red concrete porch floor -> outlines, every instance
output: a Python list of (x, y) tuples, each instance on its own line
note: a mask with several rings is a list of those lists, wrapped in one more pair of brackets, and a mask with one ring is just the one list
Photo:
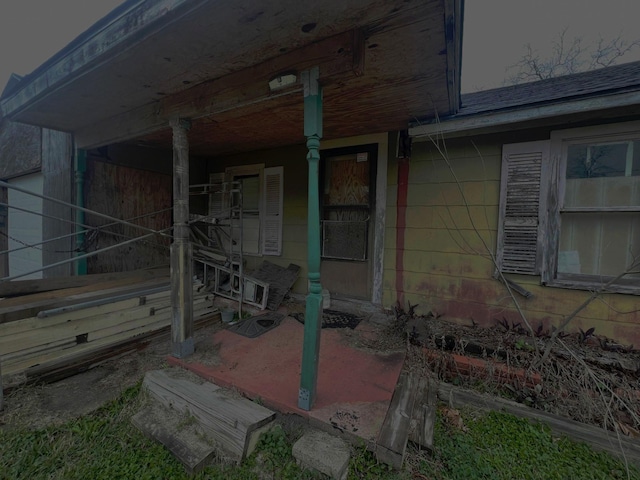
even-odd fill
[[(286, 317), (278, 327), (252, 339), (222, 329), (196, 345), (196, 352), (192, 358), (182, 360), (171, 357), (168, 363), (181, 366), (220, 386), (235, 388), (251, 399), (259, 399), (266, 406), (282, 413), (293, 413), (303, 416), (313, 423), (320, 422), (332, 426), (349, 435), (355, 435), (370, 443), (376, 440), (385, 416), (404, 361), (404, 352), (379, 353), (350, 346), (344, 329), (322, 329), (321, 338), (318, 384), (316, 401), (311, 411), (304, 411), (297, 407), (300, 376), (304, 326), (291, 317)], [(363, 320), (350, 336), (362, 336), (370, 338), (378, 332), (375, 326)]]

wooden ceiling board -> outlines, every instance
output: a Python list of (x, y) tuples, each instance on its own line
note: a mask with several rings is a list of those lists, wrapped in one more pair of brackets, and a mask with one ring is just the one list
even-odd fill
[[(408, 122), (418, 117), (447, 111), (449, 104), (441, 72), (447, 59), (440, 53), (445, 44), (434, 43), (432, 38), (438, 38), (440, 33), (430, 28), (427, 19), (413, 23), (402, 30), (411, 39), (424, 39), (434, 51), (434, 55), (423, 55), (425, 43), (420, 41), (407, 42), (393, 31), (387, 31), (370, 37), (365, 44), (365, 74), (337, 80), (324, 87), (324, 137), (328, 139), (407, 128)], [(285, 97), (211, 116), (212, 122), (195, 120), (189, 135), (191, 151), (199, 155), (217, 155), (304, 142), (302, 131), (302, 93), (296, 91)], [(171, 148), (171, 131), (166, 129), (137, 140), (142, 143), (164, 148)], [(225, 135), (231, 135), (234, 140), (224, 141)], [(203, 133), (207, 128), (212, 132), (208, 135)]]
[[(191, 118), (190, 149), (194, 155), (210, 156), (304, 142), (302, 131), (302, 92), (299, 84), (274, 95), (268, 89), (268, 80), (282, 71), (300, 71), (319, 64), (324, 91), (324, 139), (403, 129), (415, 118), (447, 113), (451, 109), (447, 80), (449, 71), (444, 5), (448, 0), (326, 0), (319, 2), (244, 0), (194, 1), (200, 6), (187, 10), (154, 33), (136, 33), (121, 50), (88, 62), (71, 81), (62, 81), (16, 110), (15, 120), (74, 133), (79, 146), (88, 148), (123, 142), (171, 149), (171, 131), (167, 127), (169, 119), (178, 116)], [(156, 0), (160, 2), (182, 4), (182, 0)], [(13, 106), (19, 99), (10, 97)]]

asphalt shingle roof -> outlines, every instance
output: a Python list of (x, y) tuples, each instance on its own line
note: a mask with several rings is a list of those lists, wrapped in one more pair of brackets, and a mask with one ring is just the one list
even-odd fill
[(640, 90), (640, 61), (608, 67), (596, 70), (538, 81), (471, 93), (463, 94), (461, 98), (461, 107), (458, 113), (452, 118), (540, 105), (558, 103), (571, 99), (585, 98)]

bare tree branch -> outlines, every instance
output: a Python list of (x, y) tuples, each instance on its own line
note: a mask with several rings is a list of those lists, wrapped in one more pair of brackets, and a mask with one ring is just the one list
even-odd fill
[(601, 36), (595, 43), (588, 44), (580, 37), (568, 38), (568, 27), (564, 27), (551, 42), (551, 53), (544, 58), (536, 48), (529, 43), (524, 45), (524, 53), (520, 60), (506, 69), (507, 73), (512, 72), (505, 80), (505, 85), (513, 85), (521, 83), (546, 79), (610, 66), (615, 64), (626, 55), (630, 53), (640, 46), (640, 38), (630, 42), (622, 38), (622, 32), (612, 39), (606, 39)]

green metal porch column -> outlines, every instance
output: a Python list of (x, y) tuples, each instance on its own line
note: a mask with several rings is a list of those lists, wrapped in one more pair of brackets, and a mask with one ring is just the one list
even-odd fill
[(304, 134), (307, 139), (308, 183), (308, 264), (309, 293), (306, 299), (306, 307), (304, 329), (304, 337), (298, 407), (307, 411), (311, 409), (316, 397), (320, 340), (322, 313), (322, 287), (320, 281), (320, 217), (319, 194), (319, 162), (320, 158), (319, 149), (322, 136), (322, 89), (318, 82), (319, 68), (315, 67), (302, 73), (302, 80), (304, 87)]
[[(75, 186), (76, 188), (75, 205), (84, 209), (84, 185), (86, 169), (86, 150), (80, 149), (76, 149), (74, 159)], [(82, 225), (85, 224), (85, 212), (79, 209), (75, 209), (75, 225), (76, 233), (75, 248), (77, 257), (85, 254), (84, 248), (85, 240), (85, 231)], [(87, 275), (87, 259), (83, 258), (75, 261), (76, 268), (75, 271), (76, 275)]]
[(192, 256), (192, 245), (189, 239), (189, 146), (187, 133), (190, 127), (190, 122), (183, 119), (172, 119), (170, 123), (173, 133), (173, 214), (174, 218), (173, 235), (173, 242), (170, 249), (171, 291), (172, 321), (171, 325), (172, 351), (173, 357), (184, 358), (194, 353), (193, 324)]

